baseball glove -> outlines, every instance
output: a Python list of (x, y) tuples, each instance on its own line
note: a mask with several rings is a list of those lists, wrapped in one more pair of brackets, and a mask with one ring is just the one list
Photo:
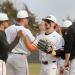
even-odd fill
[(52, 51), (52, 47), (50, 42), (46, 39), (40, 39), (37, 45), (38, 49), (40, 49), (40, 50), (45, 52), (46, 53), (51, 53)]

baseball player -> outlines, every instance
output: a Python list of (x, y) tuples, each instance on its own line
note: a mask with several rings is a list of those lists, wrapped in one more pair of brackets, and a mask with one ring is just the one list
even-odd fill
[[(41, 35), (41, 34), (38, 36), (37, 37), (33, 43), (31, 44), (28, 39), (29, 38), (25, 37), (24, 42), (26, 44), (27, 48), (31, 49), (32, 50), (36, 49), (34, 47), (34, 46), (38, 46), (36, 47), (41, 50), (40, 56), (41, 54), (40, 60), (42, 64), (41, 67), (40, 75), (57, 75), (58, 73), (58, 69), (59, 69), (57, 65), (59, 65), (58, 62), (59, 57), (62, 53), (62, 48), (64, 44), (64, 40), (60, 34), (56, 32), (56, 29), (55, 29), (57, 22), (56, 18), (52, 15), (50, 15), (44, 19), (43, 20), (45, 21), (46, 31), (44, 35)], [(51, 46), (48, 46), (48, 44), (47, 45), (45, 44), (47, 41), (48, 39), (49, 45), (51, 42)], [(48, 47), (48, 52), (44, 49), (47, 48)], [(47, 39), (46, 42), (44, 40)], [(42, 38), (43, 40), (41, 40)]]
[[(48, 41), (51, 42), (53, 50), (52, 52), (50, 52), (50, 54), (46, 53), (44, 51), (40, 51), (41, 70), (40, 70), (40, 75), (57, 75), (58, 72), (57, 72), (57, 64), (58, 64), (58, 59), (59, 57), (53, 56), (58, 53), (57, 52), (58, 50), (61, 49), (64, 44), (64, 41), (61, 35), (56, 32), (55, 28), (57, 23), (57, 21), (56, 18), (52, 15), (47, 16), (45, 19), (42, 20), (45, 21), (46, 31), (45, 34), (42, 36), (41, 35), (37, 36), (37, 38), (36, 38), (35, 42), (34, 42), (35, 44), (39, 44), (39, 41), (40, 39), (47, 39)], [(54, 51), (54, 50), (56, 50)], [(56, 52), (55, 51), (56, 51)]]
[[(74, 31), (75, 33), (74, 29), (74, 25), (75, 23), (72, 24), (72, 22), (68, 22), (67, 24), (71, 23), (70, 24), (72, 25), (67, 28), (67, 33), (66, 31), (67, 34), (65, 36), (65, 42), (66, 40), (65, 49), (65, 65), (64, 65), (67, 70), (69, 68), (70, 69), (69, 74), (70, 75), (74, 75), (75, 74), (74, 71), (75, 70), (74, 66), (75, 68), (74, 63), (74, 37), (75, 39), (74, 34), (75, 36)], [(70, 63), (69, 65), (69, 60), (71, 60)]]
[[(30, 49), (27, 48), (27, 45), (25, 45), (24, 40), (22, 37), (19, 41), (18, 45), (15, 47), (9, 55), (7, 62), (6, 66), (7, 64), (7, 75), (29, 75), (29, 71), (28, 66), (27, 56), (30, 55), (31, 52)], [(10, 44), (16, 36), (17, 35), (17, 31), (20, 30), (22, 31), (24, 35), (23, 36), (23, 37), (27, 36), (28, 37), (30, 42), (33, 42), (35, 39), (33, 35), (32, 34), (29, 29), (25, 28), (26, 25), (28, 25), (28, 15), (27, 11), (23, 10), (19, 10), (21, 11), (18, 11), (17, 16), (17, 20), (16, 24), (15, 24), (11, 26), (6, 29), (7, 39)], [(28, 42), (27, 40), (26, 42)], [(14, 36), (11, 36), (12, 35)]]
[[(68, 20), (64, 21), (64, 22), (61, 28), (62, 35), (65, 41), (65, 45), (68, 44), (66, 43), (67, 39), (66, 38), (68, 27), (70, 27), (72, 24), (72, 22)], [(66, 51), (65, 47), (66, 49), (66, 45), (64, 48), (64, 51), (62, 55), (61, 54), (61, 58), (59, 62), (60, 64), (61, 70), (60, 68), (61, 72), (61, 75), (68, 75), (69, 71), (65, 69), (64, 68), (65, 59), (64, 61), (65, 57), (65, 49)]]
[[(39, 23), (38, 27), (39, 25), (39, 33), (36, 37), (36, 38), (39, 37), (40, 37), (40, 38), (44, 36), (46, 30), (45, 23), (43, 20)], [(39, 50), (39, 60), (41, 60), (41, 50)]]
[(7, 61), (8, 56), (8, 52), (9, 52), (16, 46), (19, 41), (19, 37), (17, 35), (16, 37), (10, 44), (7, 42), (7, 38), (5, 32), (5, 27), (6, 29), (9, 25), (8, 21), (9, 21), (7, 14), (3, 13), (0, 13), (0, 75), (6, 75), (6, 66), (5, 62)]

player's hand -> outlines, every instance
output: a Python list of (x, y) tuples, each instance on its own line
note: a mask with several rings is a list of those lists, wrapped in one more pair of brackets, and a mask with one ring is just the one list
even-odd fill
[(69, 66), (69, 61), (66, 62), (65, 60), (64, 66), (65, 70), (68, 70)]
[(23, 34), (22, 30), (18, 30), (20, 31), (17, 31), (18, 36), (22, 38), (24, 38), (24, 34)]
[(50, 45), (47, 50), (48, 52), (53, 51), (53, 49)]

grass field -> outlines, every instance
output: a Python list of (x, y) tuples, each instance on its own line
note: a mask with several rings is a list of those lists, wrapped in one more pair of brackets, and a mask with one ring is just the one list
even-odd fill
[(39, 75), (40, 71), (40, 64), (36, 63), (29, 63), (29, 67), (30, 75)]

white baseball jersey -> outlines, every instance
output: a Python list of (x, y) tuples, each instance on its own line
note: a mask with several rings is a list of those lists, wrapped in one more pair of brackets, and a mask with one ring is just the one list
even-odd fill
[[(26, 36), (28, 36), (29, 39), (32, 43), (35, 39), (34, 36), (32, 34), (29, 29), (28, 29), (23, 26), (19, 26), (13, 25), (9, 27), (5, 30), (7, 38), (7, 41), (10, 43), (14, 40), (17, 35), (17, 31), (19, 30), (23, 30), (22, 31)], [(24, 54), (29, 55), (30, 53), (30, 51), (28, 50), (24, 44), (24, 43), (22, 39), (22, 37), (19, 41), (18, 45), (12, 50), (12, 52), (19, 53), (26, 53)]]
[[(64, 40), (60, 34), (58, 34), (55, 30), (54, 32), (48, 35), (42, 34), (41, 34), (38, 36), (37, 37), (34, 43), (37, 44), (38, 44), (39, 39), (45, 38), (49, 40), (53, 45), (53, 50), (55, 50), (62, 49), (62, 48), (64, 44)], [(57, 59), (51, 55), (44, 52), (40, 50), (39, 51), (39, 57), (40, 61), (53, 61)]]

